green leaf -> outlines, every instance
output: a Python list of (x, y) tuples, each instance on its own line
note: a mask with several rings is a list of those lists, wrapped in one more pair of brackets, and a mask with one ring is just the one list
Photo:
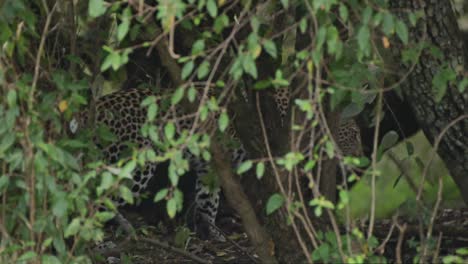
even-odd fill
[(130, 8), (126, 8), (123, 13), (122, 23), (120, 24), (119, 25), (117, 29), (117, 38), (119, 42), (123, 40), (127, 34), (129, 30), (130, 26), (131, 11)]
[(88, 6), (88, 13), (90, 17), (94, 18), (98, 17), (102, 15), (106, 12), (107, 8), (105, 4), (104, 0), (90, 0)]
[(2, 175), (0, 178), (0, 191), (2, 191), (7, 185), (8, 187), (9, 181), (10, 181), (8, 176), (6, 175)]
[(258, 90), (262, 90), (268, 88), (272, 86), (271, 80), (269, 79), (264, 79), (266, 80), (261, 80), (256, 82), (254, 86), (254, 89)]
[(256, 173), (257, 179), (261, 179), (263, 177), (265, 170), (265, 166), (263, 162), (259, 162), (256, 167)]
[(369, 22), (372, 16), (372, 11), (373, 11), (371, 7), (370, 6), (366, 6), (366, 7), (362, 13), (361, 20), (362, 23), (367, 25)]
[(405, 45), (408, 44), (408, 40), (409, 36), (408, 35), (408, 29), (406, 25), (406, 24), (399, 20), (399, 21), (396, 22), (395, 29), (397, 34), (401, 40)]
[(115, 217), (115, 213), (107, 211), (102, 211), (104, 212), (98, 212), (93, 216), (101, 222), (104, 223), (114, 218)]
[(7, 94), (7, 101), (8, 105), (10, 108), (15, 106), (16, 105), (17, 95), (16, 90), (9, 90)]
[(325, 144), (325, 151), (330, 159), (334, 158), (335, 152), (333, 144), (331, 141), (327, 141)]
[(225, 87), (225, 82), (221, 80), (217, 80), (215, 84), (216, 84), (216, 87), (220, 87), (221, 88)]
[(237, 170), (237, 174), (239, 174), (239, 175), (244, 173), (250, 169), (253, 165), (252, 161), (248, 160), (249, 161), (246, 161), (239, 165), (238, 169)]
[(383, 31), (387, 36), (393, 33), (394, 31), (394, 19), (392, 14), (386, 11), (383, 17), (383, 21), (382, 28)]
[(220, 34), (224, 29), (226, 27), (229, 25), (229, 19), (227, 15), (226, 14), (222, 14), (215, 19), (214, 24), (214, 29), (215, 33)]
[(194, 86), (191, 86), (188, 91), (188, 99), (190, 102), (194, 102), (196, 98), (196, 94), (197, 92)]
[(169, 190), (167, 188), (163, 188), (165, 189), (162, 189), (156, 194), (154, 198), (154, 202), (156, 202), (160, 201), (165, 198), (166, 198), (167, 195)]
[(182, 227), (177, 230), (177, 231), (174, 238), (174, 244), (179, 248), (184, 248), (189, 238), (190, 238), (191, 232), (187, 227)]
[(242, 64), (242, 58), (244, 58), (240, 56), (236, 57), (236, 58), (229, 71), (229, 74), (231, 74), (235, 80), (239, 80), (243, 73)]
[(253, 16), (250, 20), (250, 24), (252, 28), (252, 31), (256, 33), (256, 35), (260, 27), (260, 22), (258, 18), (256, 17), (258, 16)]
[(9, 133), (5, 135), (0, 142), (0, 157), (4, 156), (4, 153), (14, 144), (15, 140), (15, 134), (13, 133)]
[(177, 174), (177, 170), (176, 166), (173, 161), (171, 161), (168, 172), (168, 176), (172, 186), (177, 186), (177, 185), (179, 181), (179, 175)]
[(197, 55), (202, 52), (203, 52), (205, 47), (205, 43), (203, 39), (198, 39), (200, 40), (196, 40), (192, 47), (191, 55)]
[(460, 93), (463, 93), (468, 85), (468, 78), (463, 78), (460, 82), (458, 86), (458, 89)]
[(16, 261), (18, 263), (27, 263), (27, 260), (32, 260), (32, 259), (37, 257), (37, 253), (36, 253), (32, 251), (29, 251), (25, 253), (20, 256)]
[(189, 61), (183, 66), (181, 76), (183, 80), (186, 80), (188, 76), (192, 73), (194, 67), (194, 63), (191, 59), (191, 61)]
[(215, 0), (207, 0), (206, 6), (209, 14), (212, 18), (215, 18), (217, 15), (218, 10)]
[(122, 186), (119, 186), (119, 191), (121, 198), (125, 200), (127, 203), (132, 204), (133, 204), (134, 200), (134, 198), (132, 193), (130, 189), (124, 185), (120, 185)]
[(156, 102), (156, 97), (154, 96), (149, 96), (147, 97), (142, 101), (140, 105), (144, 107), (147, 106), (152, 105), (150, 104), (155, 104)]
[(55, 256), (51, 255), (42, 255), (41, 263), (50, 264), (59, 264), (63, 263), (63, 262), (59, 260), (60, 259)]
[(119, 177), (127, 178), (131, 179), (132, 177), (132, 173), (136, 166), (136, 161), (134, 160), (130, 160), (130, 161), (125, 164), (125, 165), (119, 173)]
[(66, 213), (68, 210), (68, 202), (66, 199), (65, 195), (61, 194), (56, 198), (53, 205), (52, 211), (55, 216), (59, 217), (63, 217)]
[(112, 52), (108, 54), (104, 60), (103, 64), (101, 66), (100, 70), (103, 71), (104, 71), (112, 67), (113, 70), (117, 70), (123, 63), (121, 60), (121, 56), (116, 52)]
[(414, 147), (412, 143), (408, 141), (406, 143), (406, 148), (408, 156), (412, 156), (414, 153)]
[(388, 149), (394, 146), (398, 141), (399, 137), (398, 133), (392, 130), (385, 134), (381, 142), (380, 147), (384, 150)]
[(171, 101), (171, 105), (173, 105), (173, 106), (177, 104), (182, 100), (184, 93), (185, 90), (183, 86), (182, 86), (178, 88), (177, 88), (173, 95), (172, 94)]
[(165, 137), (170, 140), (174, 138), (175, 134), (175, 125), (171, 122), (170, 122), (166, 124), (164, 128)]
[(114, 182), (114, 178), (113, 178), (112, 174), (106, 171), (102, 175), (100, 186), (98, 188), (103, 190), (107, 190), (108, 189), (112, 186)]
[(289, 5), (289, 0), (280, 0), (281, 2), (281, 3), (285, 9), (287, 9)]
[(177, 206), (177, 211), (181, 211), (183, 207), (183, 192), (176, 188), (174, 191), (174, 199), (176, 200)]
[(432, 82), (435, 92), (435, 98), (436, 102), (440, 102), (441, 100), (444, 96), (446, 92), (450, 82), (451, 82), (455, 81), (457, 76), (455, 72), (452, 68), (448, 67), (446, 67), (438, 72), (433, 78)]
[(285, 201), (284, 197), (280, 194), (276, 193), (272, 195), (267, 202), (266, 209), (267, 216), (274, 212), (280, 208), (281, 208)]
[(203, 61), (199, 67), (198, 66), (197, 77), (200, 80), (207, 76), (209, 72), (210, 63), (207, 61)]
[(251, 75), (254, 79), (256, 79), (258, 74), (257, 72), (257, 68), (255, 62), (255, 61), (252, 56), (245, 56), (243, 60), (242, 66), (245, 72), (246, 72)]
[(80, 228), (80, 219), (78, 218), (74, 218), (70, 224), (69, 224), (65, 230), (65, 231), (64, 235), (66, 239), (67, 238), (76, 234), (77, 234)]
[(222, 112), (218, 120), (218, 125), (221, 132), (224, 132), (228, 126), (229, 122), (229, 118), (226, 112)]
[(177, 210), (177, 203), (175, 199), (173, 198), (169, 200), (168, 201), (166, 204), (166, 209), (168, 214), (171, 219), (175, 217)]
[(348, 20), (348, 9), (345, 4), (341, 3), (339, 7), (339, 14), (341, 19), (345, 22)]
[(368, 27), (369, 26), (361, 26), (361, 27), (358, 32), (357, 39), (358, 37), (358, 44), (360, 49), (364, 54), (368, 54), (370, 51), (370, 31)]
[(263, 46), (268, 54), (272, 57), (275, 58), (277, 58), (277, 51), (275, 43), (271, 40), (268, 39), (263, 42)]
[(468, 256), (468, 247), (464, 247), (466, 248), (459, 248), (455, 250), (456, 254), (460, 255), (464, 255)]
[(150, 104), (148, 108), (147, 115), (148, 121), (153, 121), (155, 118), (157, 114), (158, 110), (158, 106), (154, 103), (153, 103), (151, 104)]

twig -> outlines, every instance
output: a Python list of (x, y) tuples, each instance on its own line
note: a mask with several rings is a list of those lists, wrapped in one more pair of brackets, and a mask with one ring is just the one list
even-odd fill
[(219, 228), (215, 225), (211, 223), (208, 222), (208, 224), (210, 224), (212, 228), (216, 229), (219, 232), (225, 237), (228, 242), (229, 242), (241, 252), (241, 254), (245, 255), (246, 256), (254, 263), (258, 263), (258, 260), (256, 259), (248, 252), (236, 242), (227, 236), (224, 231)]
[(401, 251), (404, 237), (407, 225), (406, 226), (406, 222), (403, 226), (401, 226), (395, 221), (396, 225), (399, 229), (400, 232), (397, 244), (396, 251), (396, 263), (401, 264), (403, 264)]
[(375, 252), (379, 252), (377, 253), (382, 254), (385, 252), (386, 243), (387, 244), (391, 238), (394, 229), (396, 225), (395, 222), (393, 222), (387, 235), (383, 241), (380, 245), (380, 246), (375, 249)]
[(439, 183), (436, 203), (435, 203), (428, 228), (425, 241), (426, 241), (423, 246), (422, 255), (420, 259), (420, 263), (423, 263), (427, 253), (428, 243), (432, 235), (432, 232), (434, 227), (434, 223), (437, 215), (438, 209), (442, 200), (443, 186), (443, 181), (441, 173), (439, 176)]
[(46, 20), (41, 37), (40, 44), (38, 49), (36, 58), (35, 63), (33, 80), (31, 85), (31, 89), (29, 95), (29, 97), (28, 106), (31, 111), (33, 105), (35, 89), (36, 89), (38, 80), (39, 78), (39, 73), (41, 58), (44, 50), (45, 42), (46, 39), (48, 34), (51, 21), (53, 13), (54, 13), (57, 6), (56, 2), (50, 12), (45, 1), (43, 1), (44, 7), (46, 11), (47, 15)]
[(440, 143), (443, 137), (448, 131), (449, 129), (457, 123), (464, 119), (468, 119), (468, 114), (464, 114), (455, 119), (448, 124), (441, 132), (436, 139), (433, 146), (429, 160), (424, 168), (423, 175), (416, 199), (416, 201), (417, 201), (421, 200), (423, 188), (423, 185), (425, 181), (429, 168), (429, 166), (432, 162), (438, 149)]
[(373, 146), (372, 159), (372, 167), (371, 192), (372, 196), (371, 201), (371, 207), (370, 211), (369, 226), (367, 236), (368, 241), (371, 238), (373, 231), (375, 219), (376, 194), (376, 189), (377, 157), (377, 153), (379, 134), (381, 114), (382, 114), (382, 104), (383, 92), (381, 89), (378, 95), (377, 107), (376, 120)]
[(433, 256), (432, 263), (438, 263), (439, 261), (439, 256), (441, 244), (442, 239), (443, 235), (442, 231), (441, 233), (440, 231), (438, 238), (435, 251)]

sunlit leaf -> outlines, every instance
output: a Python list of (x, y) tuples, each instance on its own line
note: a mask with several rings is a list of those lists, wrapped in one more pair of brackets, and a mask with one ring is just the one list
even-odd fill
[(104, 0), (90, 0), (88, 4), (88, 14), (93, 18), (98, 17), (102, 15), (106, 12), (107, 8)]
[(246, 161), (240, 164), (237, 170), (237, 174), (242, 174), (246, 172), (247, 171), (252, 168), (253, 164), (252, 161), (248, 160), (249, 161)]

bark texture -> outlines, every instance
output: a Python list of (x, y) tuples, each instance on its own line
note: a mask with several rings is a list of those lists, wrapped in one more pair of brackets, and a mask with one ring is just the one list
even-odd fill
[(274, 255), (274, 243), (270, 236), (261, 225), (258, 221), (255, 211), (248, 199), (235, 175), (233, 175), (230, 162), (226, 162), (226, 157), (228, 156), (219, 145), (215, 143), (212, 147), (213, 159), (216, 170), (219, 174), (220, 182), (227, 200), (231, 207), (235, 209), (240, 216), (246, 232), (249, 238), (260, 258), (265, 263), (278, 263)]
[[(425, 16), (419, 21), (416, 27), (410, 27), (410, 40), (418, 41), (425, 41), (437, 47), (442, 52), (442, 58), (435, 56), (425, 49), (411, 73), (400, 87), (407, 101), (411, 103), (412, 109), (420, 126), (430, 141), (434, 144), (437, 138), (446, 127), (451, 126), (441, 140), (437, 150), (446, 165), (459, 188), (466, 204), (468, 204), (468, 119), (465, 118), (453, 124), (454, 120), (468, 114), (468, 89), (461, 93), (458, 89), (456, 82), (448, 84), (447, 91), (440, 102), (436, 102), (432, 82), (434, 76), (448, 65), (458, 73), (465, 72), (466, 53), (462, 37), (459, 31), (455, 15), (451, 5), (451, 1), (429, 0), (391, 0), (390, 7), (394, 10), (403, 11), (399, 14), (405, 19), (405, 10), (422, 10)], [(397, 46), (393, 48), (394, 55), (399, 56), (401, 48)], [(406, 65), (400, 65), (401, 69), (407, 72), (412, 68)]]

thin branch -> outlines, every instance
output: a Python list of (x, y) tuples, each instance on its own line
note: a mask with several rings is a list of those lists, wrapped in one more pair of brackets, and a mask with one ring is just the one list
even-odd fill
[(367, 236), (368, 240), (371, 238), (373, 231), (375, 219), (376, 195), (376, 190), (377, 156), (378, 142), (379, 136), (380, 122), (382, 111), (383, 90), (380, 90), (378, 97), (377, 106), (376, 121), (373, 146), (372, 159), (372, 172), (371, 177), (372, 175), (371, 184), (371, 206), (370, 213), (369, 226)]
[(41, 37), (40, 44), (37, 53), (35, 62), (34, 73), (33, 79), (29, 96), (28, 106), (31, 111), (34, 99), (34, 95), (39, 77), (39, 72), (41, 60), (42, 55), (44, 51), (45, 42), (48, 34), (51, 21), (53, 13), (54, 13), (57, 6), (57, 1), (54, 5), (51, 11), (50, 12), (46, 2), (47, 1), (43, 1), (44, 8), (46, 11), (47, 15), (46, 20)]

